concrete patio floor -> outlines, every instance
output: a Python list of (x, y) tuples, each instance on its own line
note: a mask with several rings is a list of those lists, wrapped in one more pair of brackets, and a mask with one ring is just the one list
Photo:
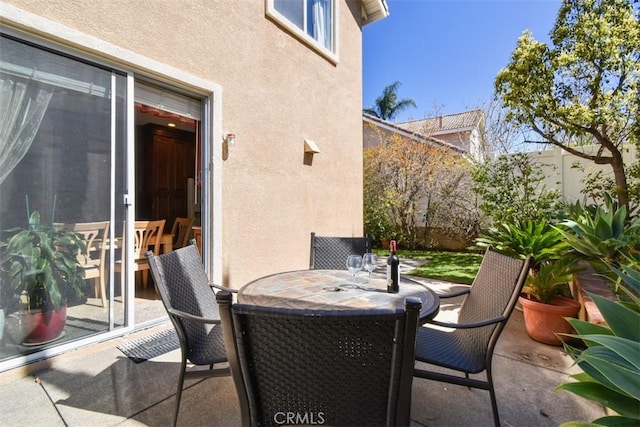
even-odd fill
[[(172, 419), (175, 391), (179, 370), (180, 352), (176, 350), (136, 365), (117, 349), (117, 344), (171, 327), (170, 322), (128, 336), (93, 345), (0, 374), (0, 410), (3, 426), (169, 426)], [(579, 372), (561, 348), (538, 343), (530, 339), (525, 331), (521, 312), (515, 310), (497, 345), (493, 363), (495, 384), (502, 426), (556, 426), (570, 420), (590, 421), (604, 415), (603, 407), (562, 391), (553, 391), (557, 385), (570, 380), (568, 374)], [(411, 417), (413, 426), (492, 426), (489, 392), (414, 378)], [(186, 381), (178, 425), (183, 426), (238, 426), (240, 422), (239, 406), (231, 377)], [(442, 305), (441, 316), (453, 316), (453, 306)], [(447, 284), (433, 284), (447, 288)]]

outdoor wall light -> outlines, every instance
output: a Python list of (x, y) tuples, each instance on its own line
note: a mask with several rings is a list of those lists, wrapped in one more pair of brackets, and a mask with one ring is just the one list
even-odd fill
[(320, 150), (316, 143), (310, 140), (305, 139), (304, 142), (304, 152), (307, 153), (313, 154), (320, 153)]
[(227, 144), (229, 146), (235, 146), (236, 136), (234, 133), (226, 133), (224, 136), (224, 140)]

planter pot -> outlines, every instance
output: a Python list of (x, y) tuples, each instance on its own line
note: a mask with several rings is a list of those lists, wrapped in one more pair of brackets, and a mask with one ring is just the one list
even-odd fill
[(380, 239), (380, 243), (382, 248), (385, 249), (389, 249), (390, 245), (390, 239)]
[(519, 302), (522, 307), (522, 309), (526, 330), (530, 337), (535, 340), (550, 345), (561, 346), (563, 341), (554, 334), (563, 333), (574, 333), (573, 328), (565, 319), (565, 317), (576, 317), (581, 307), (580, 303), (570, 298), (564, 297), (555, 297), (550, 304), (543, 303), (529, 299), (525, 296), (519, 296)]
[(45, 312), (36, 312), (25, 314), (22, 321), (23, 345), (38, 345), (47, 343), (55, 340), (61, 337), (66, 320), (66, 305), (61, 307), (58, 311), (53, 310)]

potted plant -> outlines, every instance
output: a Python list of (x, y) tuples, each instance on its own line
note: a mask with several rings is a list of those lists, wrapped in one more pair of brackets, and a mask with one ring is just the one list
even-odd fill
[(539, 264), (536, 270), (531, 271), (525, 283), (519, 302), (522, 308), (525, 327), (530, 337), (537, 341), (552, 345), (560, 346), (564, 344), (557, 334), (567, 334), (573, 332), (571, 325), (567, 322), (566, 318), (573, 318), (577, 316), (581, 307), (580, 303), (571, 297), (569, 285), (574, 275), (582, 269), (575, 258), (568, 256), (554, 260), (547, 260)]
[(0, 279), (4, 286), (3, 293), (19, 300), (18, 304), (24, 336), (24, 344), (34, 344), (47, 342), (59, 338), (66, 320), (66, 305), (69, 298), (74, 296), (78, 298), (82, 298), (85, 284), (84, 270), (78, 262), (78, 256), (86, 253), (86, 246), (82, 236), (74, 232), (54, 229), (52, 224), (42, 224), (39, 211), (33, 211), (28, 217), (28, 228), (14, 228), (6, 231), (9, 236), (7, 240), (0, 243)]
[(497, 250), (509, 255), (522, 257), (531, 256), (532, 260), (529, 274), (518, 302), (522, 310), (526, 330), (530, 337), (537, 341), (553, 345), (562, 345), (562, 341), (555, 334), (573, 332), (565, 317), (575, 317), (582, 306), (571, 297), (569, 284), (574, 274), (581, 270), (576, 257), (571, 256), (571, 246), (567, 244), (560, 230), (545, 221), (536, 221), (526, 220), (510, 222), (506, 221), (482, 234), (476, 241), (482, 246), (490, 245)]

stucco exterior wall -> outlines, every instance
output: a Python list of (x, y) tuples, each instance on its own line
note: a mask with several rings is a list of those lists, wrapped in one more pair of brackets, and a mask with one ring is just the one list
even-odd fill
[[(360, 3), (353, 1), (339, 1), (338, 64), (333, 64), (265, 16), (265, 1), (199, 0), (8, 0), (9, 4), (212, 82), (222, 87), (222, 130), (236, 134), (236, 143), (222, 163), (222, 283), (237, 288), (251, 279), (274, 272), (308, 267), (310, 233), (357, 236), (362, 234), (362, 85)], [(304, 162), (304, 138), (314, 141), (321, 150), (310, 165)], [(214, 141), (217, 156), (221, 156), (221, 141)]]

